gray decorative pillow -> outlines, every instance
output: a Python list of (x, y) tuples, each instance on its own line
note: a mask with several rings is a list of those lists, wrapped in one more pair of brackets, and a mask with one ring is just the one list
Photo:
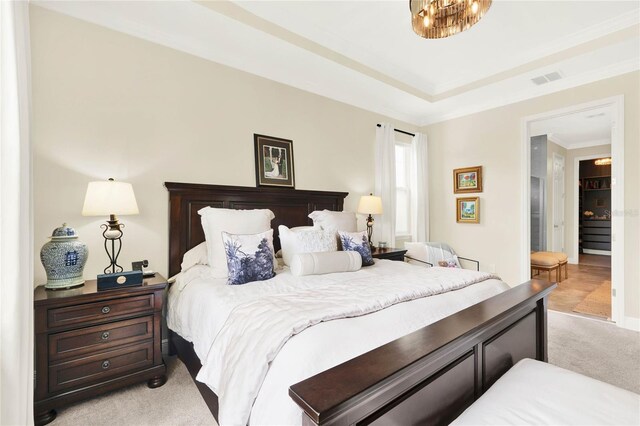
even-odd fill
[(228, 271), (228, 284), (233, 285), (243, 284), (258, 281), (267, 280), (275, 276), (274, 267), (273, 230), (269, 230), (258, 234), (242, 235), (230, 234), (226, 232), (222, 232), (222, 238), (226, 256)]
[(356, 251), (362, 256), (362, 266), (370, 266), (374, 264), (370, 247), (366, 231), (356, 232), (349, 232), (339, 231), (338, 233), (344, 251)]

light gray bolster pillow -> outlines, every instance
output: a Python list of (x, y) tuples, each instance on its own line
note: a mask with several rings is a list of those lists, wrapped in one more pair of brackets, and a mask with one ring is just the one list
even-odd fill
[(293, 275), (297, 276), (326, 274), (340, 272), (350, 272), (359, 270), (362, 265), (362, 257), (358, 252), (352, 251), (335, 251), (333, 252), (303, 253), (295, 254), (292, 258), (290, 268)]

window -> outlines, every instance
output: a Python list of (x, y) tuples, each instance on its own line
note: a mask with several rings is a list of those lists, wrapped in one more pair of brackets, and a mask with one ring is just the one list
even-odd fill
[(396, 165), (396, 236), (401, 237), (407, 237), (412, 235), (411, 216), (411, 199), (412, 197), (410, 185), (411, 181), (411, 156), (412, 152), (410, 144), (397, 142), (395, 147)]

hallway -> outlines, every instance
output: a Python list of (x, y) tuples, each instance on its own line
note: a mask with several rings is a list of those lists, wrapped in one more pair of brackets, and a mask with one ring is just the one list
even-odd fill
[[(611, 259), (609, 256), (587, 255), (582, 254), (580, 258), (580, 264), (576, 265), (568, 264), (569, 278), (561, 281), (549, 297), (549, 309), (567, 313), (578, 314), (598, 319), (611, 320), (611, 274), (610, 263)], [(543, 274), (541, 278), (547, 277)]]

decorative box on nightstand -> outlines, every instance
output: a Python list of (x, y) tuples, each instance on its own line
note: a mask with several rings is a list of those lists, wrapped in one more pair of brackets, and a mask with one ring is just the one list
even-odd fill
[(90, 398), (115, 389), (147, 380), (150, 388), (162, 386), (166, 381), (166, 370), (161, 351), (161, 325), (163, 298), (168, 282), (158, 274), (154, 278), (145, 279), (142, 286), (103, 291), (97, 291), (96, 280), (88, 280), (83, 287), (66, 290), (47, 290), (42, 286), (36, 288), (34, 297), (35, 319), (35, 388), (34, 409), (36, 425), (43, 425), (55, 419), (55, 409), (83, 399)]
[(396, 261), (404, 261), (404, 255), (408, 251), (404, 249), (392, 248), (381, 248), (375, 247), (372, 251), (372, 257), (378, 259), (386, 259)]

